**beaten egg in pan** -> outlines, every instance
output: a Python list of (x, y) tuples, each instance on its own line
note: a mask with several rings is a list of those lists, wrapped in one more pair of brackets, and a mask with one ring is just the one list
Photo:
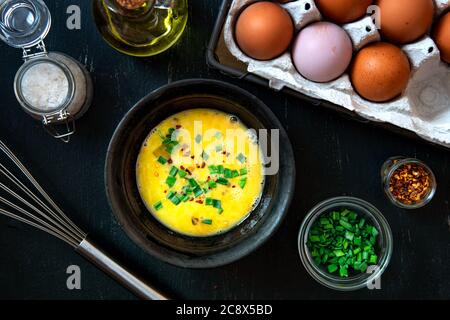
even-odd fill
[(260, 200), (264, 184), (264, 169), (262, 153), (258, 143), (256, 132), (250, 130), (235, 116), (211, 109), (190, 109), (169, 117), (152, 130), (142, 146), (137, 162), (137, 183), (141, 197), (152, 215), (164, 225), (170, 229), (181, 234), (194, 237), (207, 237), (228, 231), (246, 219)]

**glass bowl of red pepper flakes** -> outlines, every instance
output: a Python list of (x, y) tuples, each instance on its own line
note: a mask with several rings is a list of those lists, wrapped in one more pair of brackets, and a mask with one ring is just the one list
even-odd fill
[(408, 209), (416, 209), (424, 206), (430, 202), (434, 196), (437, 186), (436, 179), (432, 171), (424, 162), (414, 158), (393, 157), (387, 160), (384, 164), (381, 171), (383, 188), (389, 200), (395, 205), (401, 208)]
[[(300, 228), (298, 239), (298, 248), (302, 264), (313, 279), (328, 288), (340, 291), (352, 291), (364, 288), (376, 288), (381, 282), (381, 276), (388, 267), (393, 251), (393, 238), (391, 229), (386, 219), (377, 208), (364, 200), (352, 197), (342, 196), (323, 201), (310, 210), (306, 216)], [(338, 262), (338, 267), (347, 266), (348, 261), (354, 259), (361, 254), (357, 250), (365, 251), (366, 242), (356, 244), (356, 239), (361, 237), (361, 233), (353, 229), (348, 229), (345, 222), (350, 220), (341, 221), (345, 212), (354, 213), (359, 221), (365, 221), (364, 226), (370, 226), (376, 230), (376, 240), (370, 246), (376, 256), (376, 262), (369, 261), (363, 271), (348, 267), (348, 272), (344, 275), (330, 269), (332, 261), (318, 261), (311, 248), (310, 244), (315, 226), (322, 223), (323, 217), (327, 218), (335, 213), (339, 215), (338, 224), (346, 227), (345, 237), (351, 244), (348, 248), (333, 247), (331, 250), (338, 260), (345, 258), (345, 262)], [(335, 247), (335, 235), (329, 233), (324, 241), (318, 244), (323, 245), (325, 250), (330, 248), (330, 244)], [(346, 233), (351, 233), (349, 238)], [(352, 251), (350, 255), (346, 253)], [(331, 260), (333, 255), (330, 255)]]

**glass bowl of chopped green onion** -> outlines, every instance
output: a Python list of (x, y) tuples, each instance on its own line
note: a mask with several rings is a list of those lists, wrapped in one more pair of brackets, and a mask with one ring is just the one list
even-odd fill
[(354, 197), (336, 197), (322, 202), (316, 206), (308, 213), (301, 226), (298, 239), (298, 246), (301, 260), (308, 273), (321, 284), (331, 289), (343, 291), (353, 291), (374, 285), (386, 269), (390, 261), (393, 250), (393, 243), (392, 232), (387, 221), (377, 208), (365, 201)]

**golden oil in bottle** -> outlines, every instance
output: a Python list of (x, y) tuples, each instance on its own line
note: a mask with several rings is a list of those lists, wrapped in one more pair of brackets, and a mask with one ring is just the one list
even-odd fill
[(187, 0), (93, 0), (93, 7), (94, 17), (98, 29), (105, 40), (115, 49), (125, 54), (142, 57), (150, 56), (158, 54), (168, 49), (175, 44), (182, 34), (186, 26), (188, 17), (188, 7)]

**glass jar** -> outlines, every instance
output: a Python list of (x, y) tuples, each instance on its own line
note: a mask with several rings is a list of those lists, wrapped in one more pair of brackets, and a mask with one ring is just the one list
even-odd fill
[[(361, 289), (370, 285), (378, 280), (386, 269), (390, 261), (393, 251), (393, 238), (391, 229), (387, 221), (378, 209), (366, 201), (352, 197), (337, 197), (323, 201), (313, 208), (307, 215), (300, 228), (298, 239), (298, 248), (301, 261), (306, 270), (316, 281), (325, 286), (332, 289), (342, 291), (351, 291)], [(329, 273), (325, 267), (317, 265), (309, 250), (307, 244), (310, 231), (315, 222), (324, 214), (334, 211), (338, 211), (343, 209), (347, 209), (355, 212), (371, 223), (379, 231), (378, 244), (377, 242), (379, 260), (377, 266), (371, 266), (372, 273), (363, 273), (345, 278), (340, 277)]]
[(50, 13), (43, 0), (5, 0), (0, 5), (0, 38), (9, 45), (23, 50), (23, 58), (25, 62), (16, 74), (14, 82), (14, 90), (18, 101), (23, 109), (34, 118), (42, 121), (44, 127), (52, 136), (68, 143), (71, 137), (75, 132), (75, 120), (79, 119), (88, 109), (92, 102), (93, 90), (92, 80), (87, 70), (79, 62), (67, 55), (57, 52), (47, 52), (43, 40), (50, 29), (51, 21)]
[[(434, 196), (437, 188), (436, 178), (432, 171), (424, 162), (414, 158), (410, 158), (398, 156), (388, 159), (383, 165), (381, 171), (381, 176), (382, 184), (384, 191), (388, 198), (392, 203), (398, 207), (405, 209), (416, 209), (420, 208), (424, 206), (430, 202)], [(423, 167), (428, 174), (430, 178), (430, 185), (429, 189), (424, 197), (419, 201), (415, 203), (410, 204), (406, 204), (402, 202), (393, 195), (390, 189), (391, 180), (393, 175), (398, 169), (407, 164), (418, 165)]]

